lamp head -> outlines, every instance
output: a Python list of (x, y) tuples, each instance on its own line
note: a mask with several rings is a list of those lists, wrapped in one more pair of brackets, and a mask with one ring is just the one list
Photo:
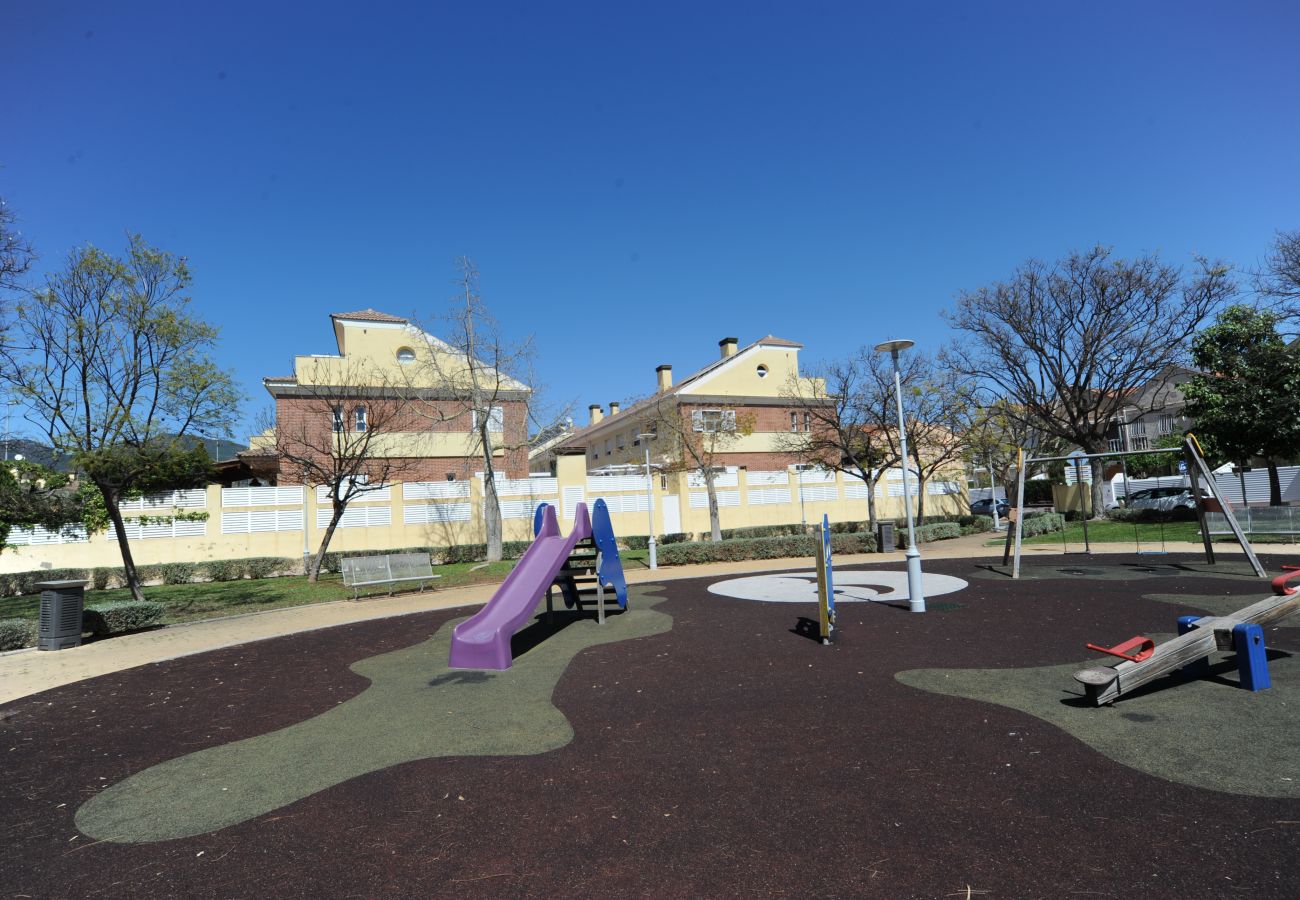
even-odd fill
[(896, 354), (914, 346), (915, 342), (907, 339), (897, 339), (883, 342), (874, 346), (874, 350), (877, 352)]

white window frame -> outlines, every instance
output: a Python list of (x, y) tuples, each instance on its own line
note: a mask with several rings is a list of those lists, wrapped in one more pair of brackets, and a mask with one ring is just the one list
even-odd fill
[(344, 414), (342, 406), (334, 406), (332, 409), (332, 432), (336, 434), (340, 434), (344, 432)]
[(362, 433), (368, 430), (368, 417), (366, 405), (358, 405), (354, 410), (354, 431), (358, 433)]
[(706, 409), (692, 411), (692, 426), (694, 431), (704, 433), (735, 432), (735, 410)]
[[(500, 406), (493, 406), (489, 408), (488, 419), (488, 431), (496, 433), (504, 433), (504, 408)], [(478, 409), (472, 411), (472, 430), (477, 431), (479, 427), (478, 416)]]

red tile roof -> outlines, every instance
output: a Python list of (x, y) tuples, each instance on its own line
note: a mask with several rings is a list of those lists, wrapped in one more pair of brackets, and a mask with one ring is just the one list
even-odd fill
[(362, 321), (402, 324), (408, 323), (407, 319), (380, 312), (373, 309), (368, 309), (351, 312), (330, 314), (332, 319), (342, 319)]

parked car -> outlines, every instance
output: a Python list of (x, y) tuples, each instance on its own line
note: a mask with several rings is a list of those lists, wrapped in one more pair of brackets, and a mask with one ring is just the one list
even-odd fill
[(1163, 487), (1140, 490), (1136, 492), (1128, 499), (1127, 507), (1134, 509), (1154, 509), (1163, 510), (1186, 509), (1196, 509), (1196, 503), (1191, 489), (1187, 487)]
[[(992, 517), (993, 501), (989, 498), (985, 498), (971, 503), (970, 508), (971, 513), (977, 515), (983, 515)], [(997, 518), (1003, 518), (1008, 516), (1010, 508), (1009, 502), (1005, 499), (999, 498), (997, 501)]]

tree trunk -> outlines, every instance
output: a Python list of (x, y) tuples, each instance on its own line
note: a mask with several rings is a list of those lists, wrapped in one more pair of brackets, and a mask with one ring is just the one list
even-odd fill
[(1271, 457), (1266, 457), (1266, 464), (1268, 469), (1269, 483), (1269, 506), (1274, 507), (1282, 505), (1281, 494), (1280, 478), (1276, 461)]
[(314, 583), (318, 581), (324, 558), (336, 528), (346, 509), (346, 505), (333, 500), (331, 519), (327, 527), (317, 551), (310, 564), (308, 575), (309, 583)]
[(137, 601), (145, 600), (127, 537), (125, 533), (124, 522), (118, 504), (118, 496), (113, 489), (96, 484), (104, 500), (107, 514), (116, 534), (123, 565), (125, 585), (130, 591), (133, 599)]
[(711, 541), (716, 542), (721, 542), (720, 516), (715, 485), (716, 476), (710, 468), (705, 471), (705, 477), (711, 528)]
[(1248, 506), (1247, 489), (1244, 474), (1247, 462), (1243, 460), (1238, 462), (1238, 473), (1241, 492), (1241, 506), (1244, 508)]
[(1092, 481), (1090, 493), (1091, 509), (1086, 512), (1090, 519), (1102, 518), (1104, 514), (1104, 459), (1094, 457), (1089, 461), (1092, 475)]
[(875, 533), (878, 525), (875, 491), (879, 475), (873, 476), (870, 471), (859, 470), (867, 487), (868, 523), (868, 529), (871, 533)]
[(486, 538), (486, 560), (490, 562), (500, 561), (503, 557), (503, 532), (500, 506), (494, 476), (490, 474), (484, 478), (484, 514)]

